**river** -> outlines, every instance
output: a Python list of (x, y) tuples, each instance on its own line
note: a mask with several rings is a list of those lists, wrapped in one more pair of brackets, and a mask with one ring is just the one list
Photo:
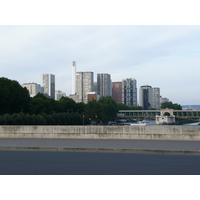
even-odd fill
[[(155, 121), (156, 120), (150, 120), (149, 123), (145, 124), (147, 125), (154, 126), (159, 126), (161, 125), (157, 125)], [(198, 126), (198, 122), (196, 122), (192, 123), (182, 124), (182, 126)]]

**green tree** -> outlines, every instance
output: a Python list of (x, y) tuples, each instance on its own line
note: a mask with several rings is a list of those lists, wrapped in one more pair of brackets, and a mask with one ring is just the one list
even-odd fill
[(46, 125), (55, 125), (55, 120), (53, 116), (54, 115), (49, 115), (45, 114), (44, 116), (46, 121)]
[(165, 108), (173, 109), (174, 107), (173, 103), (170, 101), (171, 102), (167, 102), (161, 103), (161, 109), (167, 109)]
[(85, 110), (86, 104), (82, 102), (78, 102), (77, 104), (76, 102), (76, 110), (78, 113), (82, 113), (86, 111)]
[[(85, 107), (85, 113), (89, 120), (90, 119), (96, 121), (101, 121), (104, 123), (109, 122), (107, 121), (111, 120), (116, 117), (118, 111), (118, 107), (116, 102), (109, 96), (105, 96), (107, 97), (102, 97), (98, 100), (93, 100), (88, 102)], [(89, 124), (89, 121), (88, 122)]]
[(46, 121), (44, 117), (42, 116), (44, 115), (38, 115), (37, 118), (37, 124), (40, 125), (46, 125)]
[(118, 111), (119, 110), (129, 110), (129, 107), (124, 104), (120, 103), (116, 103)]
[(4, 117), (0, 115), (0, 125), (3, 125), (4, 123)]
[(30, 100), (29, 92), (28, 92), (27, 88), (23, 88), (17, 81), (8, 79), (3, 77), (4, 78), (0, 78), (0, 114), (7, 114), (5, 113), (11, 114), (23, 112), (27, 112), (28, 111), (28, 107)]
[(174, 105), (171, 101), (169, 102), (165, 102), (161, 104), (161, 109), (166, 109), (167, 108), (177, 110), (182, 110), (182, 109), (181, 105), (176, 103)]
[(174, 106), (174, 110), (182, 110), (182, 108), (180, 104), (175, 103)]
[[(76, 125), (82, 125), (83, 121), (83, 120), (80, 114), (76, 112), (77, 113), (73, 113), (73, 124)], [(87, 116), (85, 116), (84, 120), (84, 124), (89, 124), (89, 121)]]
[(101, 116), (99, 116), (102, 122), (109, 122), (107, 121), (111, 120), (117, 116), (118, 109), (117, 107), (117, 103), (113, 100), (111, 96), (107, 96), (105, 97), (101, 97), (99, 100), (101, 110), (100, 115)]
[(48, 108), (47, 107), (47, 99), (45, 99), (38, 97), (33, 97), (30, 102), (30, 113), (32, 114), (36, 114), (36, 115), (38, 114), (47, 113)]
[(30, 104), (28, 105), (30, 106), (29, 110), (31, 114), (44, 114), (42, 113), (50, 114), (54, 113), (56, 109), (56, 103), (54, 99), (46, 97), (44, 94), (38, 93), (35, 97), (31, 98)]
[(59, 100), (60, 108), (61, 108), (60, 112), (75, 112), (76, 110), (76, 102), (72, 99), (67, 97), (63, 97)]
[[(99, 102), (99, 101), (93, 99), (93, 100), (88, 102), (85, 107), (85, 112), (86, 112), (88, 117), (92, 119), (90, 120), (96, 120), (96, 118), (100, 117), (102, 112), (102, 107), (100, 106), (102, 106)], [(85, 113), (82, 113), (83, 116)]]

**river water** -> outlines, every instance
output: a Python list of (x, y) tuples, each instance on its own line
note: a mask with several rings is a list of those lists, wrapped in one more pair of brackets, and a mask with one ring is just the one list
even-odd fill
[[(196, 123), (192, 123), (182, 124), (182, 126), (198, 126), (198, 122), (194, 122)], [(148, 122), (147, 125), (154, 126), (159, 126), (161, 125), (157, 125), (155, 122), (155, 120), (150, 120), (149, 124)]]
[(193, 123), (183, 124), (183, 126), (198, 126), (198, 122)]

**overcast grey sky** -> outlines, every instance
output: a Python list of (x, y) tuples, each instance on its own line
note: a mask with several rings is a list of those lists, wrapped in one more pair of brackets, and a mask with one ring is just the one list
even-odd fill
[[(61, 90), (68, 95), (71, 94), (72, 88), (71, 80), (72, 70), (72, 61), (77, 61), (77, 71), (93, 71), (95, 81), (97, 73), (110, 73), (113, 82), (120, 81), (126, 78), (136, 78), (138, 91), (141, 85), (149, 85), (153, 87), (159, 87), (161, 91), (161, 96), (169, 98), (173, 103), (188, 104), (200, 104), (200, 81), (199, 77), (200, 69), (199, 65), (200, 61), (200, 25), (93, 25), (0, 25), (0, 77), (6, 77), (10, 79), (17, 80), (20, 84), (30, 82), (35, 82), (41, 85), (41, 74), (46, 73), (56, 74), (56, 90)], [(124, 24), (120, 21), (122, 15), (130, 12), (132, 8), (126, 7), (126, 13), (119, 2), (116, 3), (117, 9), (108, 10), (114, 6), (110, 4), (103, 14), (113, 13), (112, 17), (117, 19), (119, 23), (114, 22), (113, 24)], [(44, 15), (35, 22), (30, 24), (54, 24), (54, 18), (56, 14), (59, 15), (62, 23), (56, 23), (63, 24), (63, 18), (58, 11), (54, 16), (51, 11), (47, 9), (48, 13), (45, 19), (49, 17), (52, 21), (49, 23), (43, 23)], [(79, 14), (78, 21), (82, 18), (86, 19), (95, 17), (95, 11), (90, 9), (83, 12), (90, 15)], [(16, 24), (29, 24), (23, 21), (29, 13), (26, 11), (25, 15), (16, 15), (11, 19), (19, 18)], [(74, 10), (68, 9), (70, 20), (80, 12), (81, 5)], [(29, 11), (33, 14), (39, 15), (46, 4), (40, 4), (37, 14), (35, 14), (35, 9)], [(159, 17), (163, 11), (168, 20), (169, 7), (167, 11), (163, 10), (159, 10)], [(110, 24), (110, 18), (104, 18), (103, 23), (96, 23), (99, 24)], [(103, 17), (102, 9), (96, 10), (99, 17)], [(170, 15), (177, 14), (176, 10), (171, 9)], [(140, 12), (134, 7), (136, 14), (141, 18)], [(147, 11), (145, 20), (151, 17)], [(2, 9), (4, 16), (9, 14)], [(156, 24), (161, 24), (166, 21), (162, 17), (162, 22)], [(116, 12), (122, 9), (122, 14)], [(152, 17), (158, 19), (158, 14)], [(89, 22), (83, 24), (96, 24)], [(32, 22), (30, 17), (27, 22)], [(176, 22), (176, 17), (171, 20)], [(12, 24), (10, 19), (7, 24)], [(181, 16), (185, 16), (185, 12), (183, 12)], [(80, 24), (76, 20), (74, 24)], [(60, 6), (63, 12), (64, 7)], [(54, 6), (51, 1), (50, 6)], [(33, 8), (37, 8), (34, 3)], [(128, 20), (132, 18), (126, 16)], [(141, 2), (140, 7), (144, 5)], [(72, 6), (76, 5), (75, 1)], [(127, 24), (131, 24), (129, 20)], [(145, 24), (143, 20), (141, 24)], [(186, 23), (188, 18), (185, 18)], [(22, 23), (19, 23), (22, 18)], [(147, 7), (149, 5), (147, 0)]]

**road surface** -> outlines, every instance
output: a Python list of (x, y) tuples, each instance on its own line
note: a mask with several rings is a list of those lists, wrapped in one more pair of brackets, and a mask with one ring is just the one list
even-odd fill
[(181, 141), (159, 140), (131, 140), (124, 139), (126, 140), (116, 139), (27, 139), (23, 138), (15, 139), (0, 138), (0, 150), (38, 150), (42, 151), (46, 150), (57, 151), (74, 151), (81, 152), (79, 151), (94, 152), (112, 152), (135, 153), (148, 153), (173, 154), (181, 154), (200, 155), (200, 141)]
[(107, 153), (85, 152), (66, 152), (44, 151), (0, 151), (0, 174), (3, 175), (200, 175), (200, 156), (186, 155), (177, 155), (145, 154), (121, 153)]

